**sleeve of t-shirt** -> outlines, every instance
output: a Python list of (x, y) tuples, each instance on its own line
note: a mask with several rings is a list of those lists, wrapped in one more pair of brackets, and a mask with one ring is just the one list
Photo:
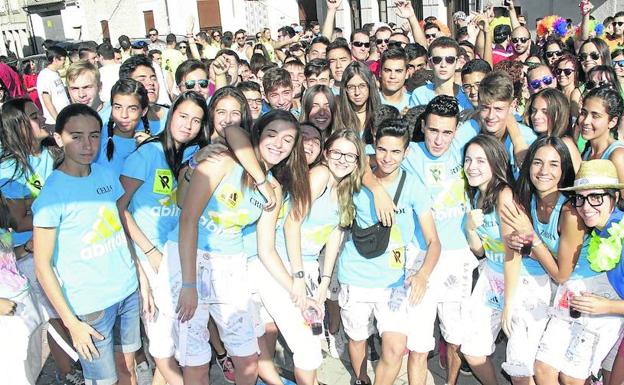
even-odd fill
[(463, 148), (467, 142), (479, 134), (480, 130), (480, 127), (477, 121), (473, 119), (465, 122), (459, 125), (458, 126), (456, 135), (454, 140), (455, 140), (459, 148)]
[(419, 177), (413, 177), (408, 181), (411, 187), (409, 192), (412, 198), (412, 206), (414, 211), (419, 215), (424, 212), (432, 208), (432, 203), (430, 195), (426, 193), (427, 189), (422, 181)]
[(5, 162), (0, 167), (0, 190), (6, 199), (21, 199), (30, 196), (23, 174), (16, 178), (16, 174), (20, 174), (15, 171), (15, 162)]
[(33, 227), (58, 227), (61, 222), (62, 214), (64, 205), (62, 196), (55, 191), (54, 190), (48, 181), (34, 202), (31, 207), (33, 214)]
[(139, 180), (145, 182), (149, 176), (150, 171), (152, 167), (152, 162), (150, 162), (147, 156), (148, 149), (146, 147), (150, 145), (148, 144), (141, 147), (137, 150), (131, 153), (125, 160), (121, 174), (122, 175)]
[(519, 123), (519, 127), (521, 131), (521, 133), (524, 139), (529, 147), (537, 138), (537, 136), (533, 130), (529, 127), (525, 125)]
[(42, 71), (39, 75), (37, 83), (37, 88), (38, 90), (41, 94), (46, 93), (51, 94), (52, 83), (49, 76), (48, 71)]

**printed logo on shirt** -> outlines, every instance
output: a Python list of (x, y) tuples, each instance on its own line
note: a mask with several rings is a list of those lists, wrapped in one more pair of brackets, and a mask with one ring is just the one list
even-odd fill
[(309, 243), (319, 246), (325, 245), (330, 235), (336, 226), (332, 224), (329, 224), (320, 226), (307, 230), (302, 229), (301, 240), (302, 238), (302, 244)]
[(125, 243), (125, 239), (117, 212), (109, 208), (103, 206), (98, 209), (97, 219), (93, 225), (90, 232), (83, 236), (82, 241), (86, 244), (93, 245), (81, 250), (81, 257), (84, 259), (91, 259), (103, 255)]
[(173, 184), (174, 180), (172, 171), (168, 169), (156, 169), (154, 178), (152, 191), (156, 194), (170, 194), (173, 190)]
[(171, 193), (162, 198), (158, 200), (161, 206), (152, 206), (151, 211), (153, 216), (157, 217), (178, 216), (180, 213), (180, 209), (177, 205), (177, 187), (171, 191)]
[(43, 179), (37, 173), (33, 173), (35, 174), (30, 175), (26, 181), (27, 182), (26, 184), (30, 192), (32, 197), (35, 198), (38, 196), (43, 186)]
[(426, 173), (426, 184), (429, 186), (440, 186), (444, 180), (446, 176), (446, 164), (438, 162), (428, 163), (426, 167), (425, 175)]
[(402, 236), (399, 228), (396, 224), (391, 227), (390, 236), (390, 242), (388, 243), (394, 247), (390, 249), (388, 253), (388, 267), (391, 269), (400, 269), (404, 268), (405, 264), (405, 247), (402, 240)]
[(239, 204), (243, 196), (242, 192), (233, 186), (229, 184), (225, 184), (221, 189), (218, 194), (216, 198), (218, 202), (227, 207), (231, 209), (235, 209)]

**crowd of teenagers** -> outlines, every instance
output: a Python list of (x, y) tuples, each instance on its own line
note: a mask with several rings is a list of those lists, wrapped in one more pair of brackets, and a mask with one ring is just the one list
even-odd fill
[[(534, 36), (511, 2), (502, 17), (491, 8), (473, 15), (454, 14), (455, 37), (435, 18), (419, 21), (409, 1), (396, 1), (397, 16), (405, 20), (404, 26), (374, 25), (353, 31), (348, 41), (333, 24), (341, 0), (326, 0), (327, 18), (322, 25), (280, 27), (276, 41), (267, 28), (250, 41), (245, 31), (194, 33), (191, 19), (184, 42), (169, 34), (164, 43), (152, 29), (147, 43), (122, 36), (116, 49), (107, 41), (95, 47), (87, 43), (70, 53), (55, 45), (46, 46), (47, 67), (37, 75), (28, 61), (18, 73), (0, 62), (0, 383), (14, 385), (35, 384), (42, 365), (42, 333), (46, 333), (59, 384), (208, 385), (211, 358), (229, 383), (284, 385), (274, 358), (279, 335), (292, 358), (296, 384), (318, 385), (317, 371), (327, 355), (349, 361), (356, 385), (393, 385), (405, 360), (410, 385), (426, 384), (428, 355), (436, 348), (449, 385), (457, 385), (460, 372), (471, 371), (483, 385), (496, 385), (502, 369), (514, 385), (582, 385), (600, 378), (604, 385), (624, 385), (624, 260), (624, 143), (617, 139), (624, 131), (624, 11), (599, 22), (592, 17), (592, 3), (580, 3), (580, 25), (554, 15), (538, 20)], [(502, 368), (497, 368), (490, 357), (500, 346), (507, 346)], [(370, 361), (377, 361), (372, 379), (368, 376)]]

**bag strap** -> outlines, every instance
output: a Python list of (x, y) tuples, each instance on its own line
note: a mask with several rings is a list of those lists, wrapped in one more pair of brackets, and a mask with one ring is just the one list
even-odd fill
[(394, 204), (397, 205), (403, 188), (406, 177), (406, 173), (403, 169), (402, 171), (401, 178), (393, 199)]

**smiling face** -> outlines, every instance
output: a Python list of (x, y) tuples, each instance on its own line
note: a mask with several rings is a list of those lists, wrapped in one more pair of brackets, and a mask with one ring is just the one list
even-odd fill
[(556, 88), (557, 86), (556, 78), (547, 66), (542, 65), (532, 70), (528, 73), (527, 80), (531, 94), (534, 94), (545, 88)]
[(293, 91), (292, 87), (277, 86), (272, 90), (266, 93), (267, 100), (271, 107), (275, 109), (279, 109), (289, 111), (292, 107)]
[(531, 181), (537, 192), (540, 193), (545, 194), (557, 191), (562, 174), (561, 161), (561, 157), (553, 146), (543, 146), (537, 150), (531, 163), (529, 172)]
[(296, 127), (292, 123), (280, 120), (274, 120), (265, 127), (260, 136), (258, 148), (262, 159), (269, 168), (279, 163), (290, 155), (296, 143), (297, 133)]
[(131, 78), (143, 84), (146, 89), (148, 93), (149, 102), (154, 104), (157, 100), (159, 95), (159, 84), (153, 68), (145, 66), (139, 66), (131, 73)]
[(513, 109), (512, 102), (508, 101), (493, 101), (491, 102), (480, 102), (479, 107), (479, 114), (483, 123), (483, 127), (487, 132), (500, 138), (505, 134), (507, 121), (508, 116), (513, 113)]
[(242, 112), (240, 104), (234, 97), (226, 96), (221, 99), (215, 104), (213, 117), (213, 126), (217, 135), (225, 138), (224, 131), (226, 127), (233, 125), (240, 125), (242, 117)]
[(542, 134), (550, 132), (550, 123), (548, 115), (548, 108), (547, 101), (543, 98), (541, 96), (537, 96), (534, 100), (530, 109), (530, 118), (532, 125), (533, 130), (538, 134)]
[[(354, 171), (357, 166), (357, 159), (359, 156), (356, 145), (347, 139), (345, 138), (339, 138), (332, 142), (330, 147), (325, 150), (325, 157), (327, 161), (327, 165), (330, 171), (336, 179), (340, 180)], [(341, 156), (337, 160), (332, 158), (332, 153), (335, 158), (337, 154), (346, 154)], [(350, 161), (352, 157), (356, 161), (350, 162)]]
[(531, 42), (530, 37), (529, 31), (524, 27), (517, 27), (512, 33), (512, 47), (515, 53), (518, 55), (524, 54), (530, 47)]
[(581, 128), (581, 136), (587, 141), (609, 135), (609, 131), (617, 125), (617, 117), (609, 118), (607, 110), (602, 99), (595, 97), (585, 99), (578, 118), (578, 123)]
[(404, 87), (407, 76), (406, 62), (401, 59), (387, 59), (384, 63), (381, 69), (381, 78), (380, 76), (381, 89), (388, 94), (392, 94), (399, 91)]
[(483, 191), (487, 187), (493, 176), (491, 168), (483, 148), (479, 144), (473, 143), (466, 150), (464, 162), (464, 171), (468, 182), (471, 187), (476, 187)]
[(175, 142), (176, 146), (187, 143), (196, 137), (200, 130), (204, 113), (202, 108), (190, 100), (188, 100), (181, 103), (172, 114), (170, 126), (171, 134)]
[(573, 62), (567, 61), (561, 61), (557, 66), (557, 80), (560, 87), (566, 87), (570, 85), (574, 85), (576, 80), (575, 77), (575, 67)]
[(474, 72), (462, 76), (462, 87), (465, 94), (475, 109), (478, 105), (478, 92), (481, 80), (487, 75), (483, 72)]
[(25, 104), (24, 113), (28, 116), (30, 124), (30, 128), (32, 131), (34, 139), (38, 144), (44, 139), (48, 138), (50, 134), (47, 130), (43, 129), (43, 124), (45, 121), (42, 112), (36, 107), (34, 103), (30, 102)]
[(405, 138), (386, 135), (378, 139), (375, 144), (375, 157), (378, 169), (382, 174), (389, 175), (398, 169), (407, 152)]
[(323, 92), (318, 92), (314, 97), (312, 101), (312, 107), (308, 115), (309, 120), (313, 123), (323, 131), (326, 131), (331, 123), (332, 117), (332, 112), (330, 109), (329, 101)]
[(582, 69), (586, 73), (594, 67), (598, 65), (605, 64), (600, 56), (598, 49), (593, 43), (589, 42), (582, 46), (579, 52), (580, 61)]
[(303, 141), (303, 145), (306, 159), (306, 163), (309, 165), (316, 161), (321, 152), (321, 136), (318, 130), (311, 126), (305, 124), (301, 126), (301, 132)]
[[(583, 206), (576, 208), (577, 212), (587, 227), (591, 228), (595, 227), (602, 228), (606, 225), (614, 208), (614, 198), (609, 195), (604, 195), (602, 198), (602, 204), (595, 206), (590, 205), (590, 200), (586, 198)], [(585, 197), (594, 194), (605, 194), (607, 191), (603, 189), (592, 189), (590, 190), (585, 190), (577, 191), (576, 194)]]
[(261, 116), (262, 109), (262, 97), (261, 93), (253, 90), (247, 90), (242, 92), (243, 93), (248, 103), (252, 117), (254, 120)]

